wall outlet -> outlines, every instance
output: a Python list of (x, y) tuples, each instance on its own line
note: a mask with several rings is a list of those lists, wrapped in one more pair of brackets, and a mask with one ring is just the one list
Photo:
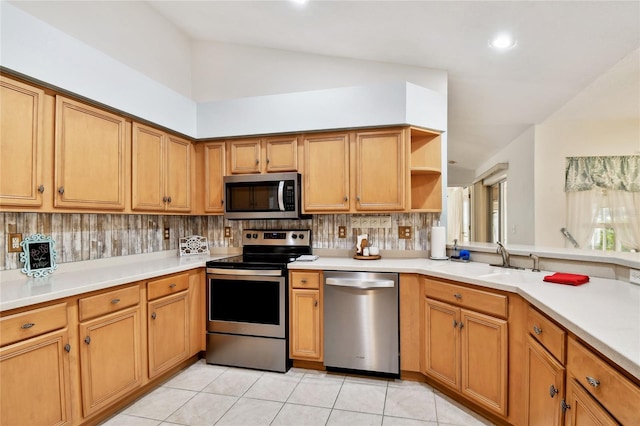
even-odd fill
[(224, 227), (224, 237), (227, 238), (231, 238), (231, 227)]
[(412, 237), (412, 228), (409, 226), (398, 226), (398, 233), (399, 239), (411, 239)]
[(638, 284), (640, 284), (640, 270), (630, 269), (630, 275), (629, 279), (631, 283)]
[(22, 234), (20, 233), (9, 233), (7, 238), (7, 242), (8, 252), (21, 252), (23, 251), (21, 246), (19, 245), (22, 241)]
[(165, 227), (164, 230), (164, 240), (168, 240), (170, 237), (170, 229), (169, 227)]
[(338, 226), (338, 238), (339, 238), (343, 239), (347, 237), (347, 230), (346, 226)]

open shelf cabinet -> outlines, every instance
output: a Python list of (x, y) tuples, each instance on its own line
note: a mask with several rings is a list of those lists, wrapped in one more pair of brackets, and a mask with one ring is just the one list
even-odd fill
[(442, 208), (441, 140), (441, 135), (436, 132), (410, 127), (410, 190), (411, 210), (421, 212), (440, 212)]

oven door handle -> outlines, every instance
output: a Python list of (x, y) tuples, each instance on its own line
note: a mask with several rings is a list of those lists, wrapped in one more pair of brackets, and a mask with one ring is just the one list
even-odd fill
[(215, 268), (207, 268), (206, 270), (207, 274), (213, 274), (231, 276), (229, 275), (244, 276), (282, 276), (282, 270), (269, 270), (247, 269), (237, 269)]
[(284, 188), (285, 182), (286, 181), (283, 180), (279, 181), (278, 192), (278, 200), (279, 210), (281, 211), (285, 211), (284, 202)]

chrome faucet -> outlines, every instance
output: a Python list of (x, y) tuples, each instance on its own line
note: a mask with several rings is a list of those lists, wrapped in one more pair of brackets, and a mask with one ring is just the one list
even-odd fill
[(502, 255), (502, 267), (507, 267), (507, 268), (511, 267), (510, 264), (510, 255), (508, 251), (500, 241), (497, 242), (498, 247), (496, 252)]
[(539, 265), (539, 256), (536, 255), (532, 253), (529, 254), (529, 255), (533, 260), (533, 265), (532, 272), (540, 272)]

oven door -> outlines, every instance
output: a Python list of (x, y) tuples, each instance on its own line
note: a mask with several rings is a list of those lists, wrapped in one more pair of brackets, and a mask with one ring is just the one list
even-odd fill
[(262, 271), (254, 270), (249, 272), (245, 270), (231, 269), (224, 273), (207, 273), (207, 331), (211, 332), (264, 337), (286, 338), (286, 301), (287, 295), (286, 280), (281, 271), (277, 271), (280, 276), (259, 275)]

